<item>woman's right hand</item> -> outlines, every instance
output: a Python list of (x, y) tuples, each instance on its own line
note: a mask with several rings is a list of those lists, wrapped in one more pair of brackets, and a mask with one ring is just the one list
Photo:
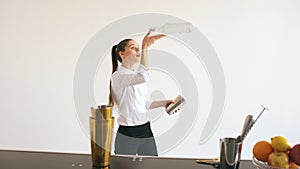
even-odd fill
[(143, 50), (147, 49), (159, 39), (166, 36), (167, 35), (162, 34), (151, 36), (150, 35), (151, 32), (148, 32), (144, 37), (142, 43), (142, 50), (145, 49)]

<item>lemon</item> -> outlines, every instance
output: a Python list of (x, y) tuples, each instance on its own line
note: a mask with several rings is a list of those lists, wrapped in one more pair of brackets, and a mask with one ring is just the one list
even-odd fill
[(286, 152), (291, 149), (291, 145), (290, 143), (285, 137), (281, 136), (276, 136), (272, 138), (271, 139), (271, 144), (273, 149), (280, 152)]

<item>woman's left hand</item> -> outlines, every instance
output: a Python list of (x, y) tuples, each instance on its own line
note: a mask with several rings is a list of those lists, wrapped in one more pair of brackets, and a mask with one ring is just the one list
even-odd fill
[[(173, 100), (165, 100), (165, 105), (164, 106), (166, 110), (168, 106), (175, 103), (174, 102)], [(179, 107), (176, 111), (175, 109), (175, 113), (181, 110), (180, 109)]]
[(163, 107), (167, 108), (170, 104), (174, 104), (174, 101), (172, 100), (164, 100), (163, 105)]

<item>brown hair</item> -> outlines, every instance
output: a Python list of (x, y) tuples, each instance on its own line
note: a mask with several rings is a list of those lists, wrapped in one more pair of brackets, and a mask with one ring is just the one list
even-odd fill
[[(132, 40), (133, 39), (125, 39), (121, 41), (117, 44), (119, 45), (114, 45), (112, 48), (111, 54), (112, 58), (112, 75), (116, 70), (117, 72), (118, 66), (118, 61), (121, 62), (122, 62), (122, 59), (119, 54), (120, 51), (125, 51), (125, 48), (128, 42)], [(111, 80), (110, 82), (110, 86), (109, 101), (109, 105), (113, 106), (114, 105), (114, 101), (112, 97), (112, 91)]]

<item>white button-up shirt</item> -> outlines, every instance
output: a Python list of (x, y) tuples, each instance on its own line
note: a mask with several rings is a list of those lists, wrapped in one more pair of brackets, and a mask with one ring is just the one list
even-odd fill
[(132, 126), (139, 125), (143, 124), (147, 122), (147, 111), (150, 107), (151, 102), (148, 98), (148, 89), (145, 82), (149, 79), (149, 69), (141, 64), (139, 64), (134, 71), (133, 71), (122, 66), (119, 66), (118, 70), (112, 74), (111, 79), (112, 90), (112, 94), (116, 107), (115, 111), (118, 111), (119, 115), (120, 115), (117, 120), (119, 125), (128, 126)]

